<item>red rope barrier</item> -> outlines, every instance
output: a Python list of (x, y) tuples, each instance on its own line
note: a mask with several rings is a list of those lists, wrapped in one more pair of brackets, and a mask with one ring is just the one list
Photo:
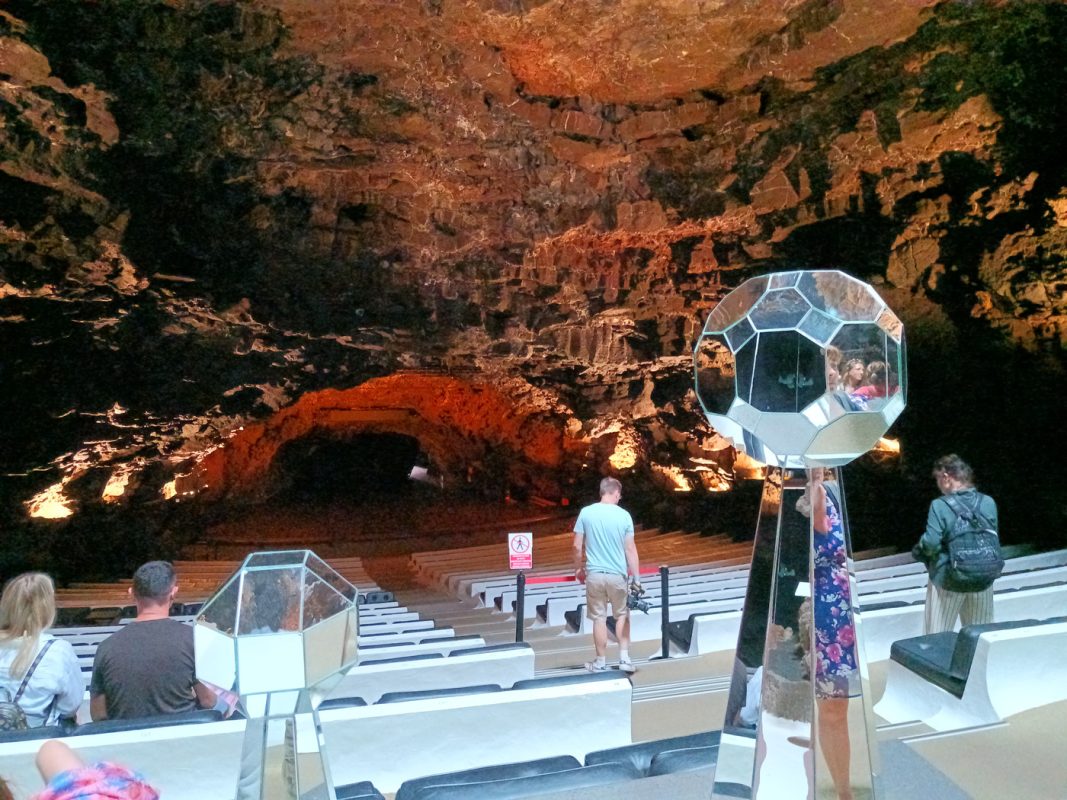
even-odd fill
[[(526, 576), (526, 584), (568, 583), (578, 581), (574, 575), (561, 575), (559, 576)], [(659, 570), (655, 568), (656, 569), (642, 570), (640, 576), (654, 575), (658, 574)]]

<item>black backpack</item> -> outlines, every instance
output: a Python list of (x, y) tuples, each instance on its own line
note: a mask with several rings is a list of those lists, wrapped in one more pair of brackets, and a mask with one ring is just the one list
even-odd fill
[(945, 541), (949, 561), (944, 577), (944, 588), (958, 592), (975, 592), (987, 590), (1002, 573), (1005, 563), (1001, 553), (998, 533), (990, 522), (977, 511), (983, 496), (976, 493), (973, 507), (969, 508), (960, 498), (948, 495), (943, 498), (956, 516), (954, 528)]

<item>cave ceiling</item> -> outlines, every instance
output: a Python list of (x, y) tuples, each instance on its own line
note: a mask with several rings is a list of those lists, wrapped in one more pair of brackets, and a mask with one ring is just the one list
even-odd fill
[(10, 0), (0, 10), (0, 325), (5, 426), (0, 439), (5, 498), (57, 510), (144, 493), (178, 499), (214, 484), (213, 498), (263, 493), (276, 448), (313, 430), (354, 428), (413, 435), (450, 475), (503, 451), (509, 476), (550, 494), (582, 468), (640, 470), (668, 489), (722, 488), (733, 454), (702, 420), (690, 388), (690, 350), (707, 312), (723, 294), (751, 275), (791, 267), (839, 267), (875, 284), (912, 332), (942, 344), (975, 329), (1062, 368), (1067, 250), (1067, 170), (1057, 148), (1065, 127), (1063, 104), (1067, 8), (1059, 3), (850, 0), (528, 0), (171, 0)]

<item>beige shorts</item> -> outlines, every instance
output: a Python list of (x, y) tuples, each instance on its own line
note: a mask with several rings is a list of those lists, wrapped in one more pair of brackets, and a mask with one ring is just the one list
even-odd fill
[(613, 616), (618, 619), (628, 615), (627, 600), (628, 591), (626, 578), (618, 574), (594, 573), (587, 574), (585, 585), (586, 589), (586, 615), (590, 620), (605, 619), (607, 615), (607, 607), (610, 602)]

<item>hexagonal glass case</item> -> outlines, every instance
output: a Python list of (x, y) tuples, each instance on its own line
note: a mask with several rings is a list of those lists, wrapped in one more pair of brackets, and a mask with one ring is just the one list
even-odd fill
[(356, 588), (309, 550), (259, 552), (249, 555), (239, 568), (203, 606), (194, 624), (197, 678), (234, 691), (243, 696), (308, 688), (356, 663), (357, 655), (358, 614)]

